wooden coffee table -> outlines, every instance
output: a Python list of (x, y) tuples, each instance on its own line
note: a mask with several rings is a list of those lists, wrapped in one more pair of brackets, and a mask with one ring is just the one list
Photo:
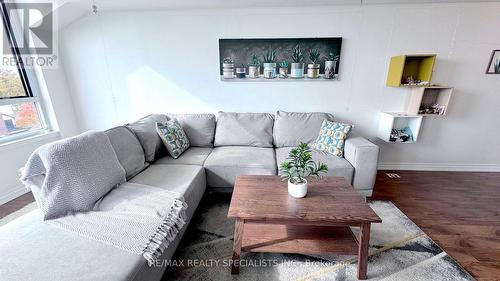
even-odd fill
[[(287, 190), (287, 181), (283, 182), (278, 176), (246, 175), (237, 177), (227, 217), (236, 219), (234, 235), (232, 273), (239, 274), (240, 251), (263, 252), (296, 253), (306, 254), (311, 253), (333, 253), (349, 255), (358, 255), (358, 279), (367, 279), (368, 250), (370, 231), (370, 224), (383, 222), (365, 201), (343, 177), (325, 177), (317, 181), (310, 180), (307, 197), (299, 199), (289, 196)], [(350, 226), (360, 227), (360, 236), (359, 241), (351, 231)]]

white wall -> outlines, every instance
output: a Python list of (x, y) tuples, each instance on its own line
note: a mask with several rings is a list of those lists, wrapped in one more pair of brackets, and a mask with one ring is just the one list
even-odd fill
[[(456, 170), (500, 170), (500, 132), (495, 121), (500, 103), (500, 76), (484, 74), (491, 51), (500, 47), (498, 3), (476, 3), (472, 4), (442, 4), (316, 7), (312, 8), (279, 8), (228, 10), (202, 10), (135, 12), (107, 12), (84, 18), (64, 29), (60, 35), (62, 59), (65, 63), (69, 85), (82, 129), (101, 129), (136, 119), (151, 112), (194, 112), (239, 111), (273, 112), (279, 109), (291, 111), (325, 111), (334, 113), (338, 118), (355, 124), (357, 133), (364, 135), (381, 146), (381, 166), (385, 168)], [(330, 83), (308, 82), (271, 82), (231, 83), (218, 81), (218, 38), (273, 37), (312, 37), (316, 36), (342, 36), (343, 40), (340, 73), (341, 81)], [(457, 87), (447, 115), (441, 118), (427, 118), (424, 122), (418, 143), (410, 145), (386, 144), (376, 139), (380, 111), (402, 111), (406, 90), (384, 86), (390, 56), (411, 53), (438, 53), (438, 58), (433, 81)]]

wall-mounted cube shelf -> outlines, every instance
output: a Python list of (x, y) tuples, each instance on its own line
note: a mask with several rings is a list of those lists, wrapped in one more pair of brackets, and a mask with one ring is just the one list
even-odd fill
[[(417, 141), (423, 117), (422, 116), (410, 115), (406, 113), (396, 112), (382, 112), (381, 114), (378, 132), (378, 137), (383, 140), (389, 143), (413, 143)], [(410, 135), (409, 136), (408, 140), (404, 141), (404, 134)]]
[[(435, 54), (426, 54), (424, 55), (401, 55), (392, 57), (390, 62), (386, 84), (388, 86), (396, 87), (405, 86), (426, 86), (425, 82), (430, 83), (436, 56)], [(409, 77), (425, 83), (417, 84), (409, 84), (408, 79)]]
[(405, 112), (409, 114), (425, 116), (436, 116), (445, 115), (450, 101), (453, 90), (453, 88), (451, 87), (431, 86), (433, 87), (426, 87), (412, 88), (406, 101)]

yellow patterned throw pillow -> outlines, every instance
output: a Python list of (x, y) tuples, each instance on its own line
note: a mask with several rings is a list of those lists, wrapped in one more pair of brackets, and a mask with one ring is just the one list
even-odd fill
[(182, 153), (190, 147), (190, 142), (182, 127), (177, 120), (173, 119), (163, 123), (156, 123), (156, 130), (162, 141), (173, 158), (177, 159)]
[(312, 145), (312, 149), (320, 150), (339, 157), (343, 157), (344, 147), (344, 143), (352, 127), (352, 125), (333, 122), (326, 120), (324, 120), (321, 127), (318, 138), (316, 140)]

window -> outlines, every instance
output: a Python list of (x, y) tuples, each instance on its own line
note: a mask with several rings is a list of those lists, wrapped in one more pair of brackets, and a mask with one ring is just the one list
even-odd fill
[[(18, 51), (16, 47), (15, 39), (11, 24), (3, 2), (2, 3), (2, 18), (0, 30), (2, 41), (2, 48), (0, 70), (0, 143), (3, 143), (45, 132), (46, 126), (42, 117), (39, 97), (33, 93), (28, 80), (27, 70), (25, 69)], [(11, 63), (14, 61), (19, 63)]]

